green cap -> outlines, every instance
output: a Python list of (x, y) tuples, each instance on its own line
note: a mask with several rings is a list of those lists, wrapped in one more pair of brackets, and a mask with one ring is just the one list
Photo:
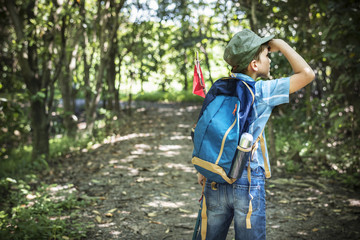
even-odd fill
[(274, 38), (274, 35), (262, 38), (250, 30), (248, 29), (244, 29), (234, 35), (226, 47), (224, 53), (223, 57), (226, 62), (233, 67), (237, 66), (237, 68), (241, 70), (246, 68), (253, 59), (260, 46)]

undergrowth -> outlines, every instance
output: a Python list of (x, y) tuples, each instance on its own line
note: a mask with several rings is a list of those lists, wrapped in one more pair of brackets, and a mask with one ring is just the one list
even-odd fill
[(86, 236), (87, 229), (93, 227), (92, 221), (84, 221), (80, 214), (80, 209), (90, 205), (94, 201), (89, 197), (85, 196), (81, 196), (72, 184), (60, 185), (49, 185), (39, 182), (36, 175), (30, 174), (21, 179), (6, 178), (0, 180), (0, 192), (3, 197), (1, 202), (0, 221), (0, 239), (80, 239)]

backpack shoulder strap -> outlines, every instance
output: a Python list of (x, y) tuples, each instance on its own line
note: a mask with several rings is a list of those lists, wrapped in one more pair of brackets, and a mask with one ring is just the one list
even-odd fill
[(255, 98), (255, 96), (253, 92), (249, 86), (245, 81), (242, 81), (248, 89), (252, 96), (252, 101), (251, 105), (253, 105)]

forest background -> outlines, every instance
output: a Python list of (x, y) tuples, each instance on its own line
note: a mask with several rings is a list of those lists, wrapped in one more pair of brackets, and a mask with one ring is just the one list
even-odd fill
[[(315, 71), (317, 80), (305, 88), (291, 95), (290, 104), (276, 108), (266, 129), (273, 166), (280, 165), (288, 172), (303, 171), (337, 180), (351, 187), (359, 187), (360, 147), (359, 109), (360, 67), (360, 6), (356, 0), (339, 1), (335, 0), (305, 1), (287, 0), (193, 0), (153, 0), (145, 1), (137, 0), (91, 1), (79, 0), (23, 1), (0, 0), (0, 162), (1, 192), (9, 194), (10, 185), (28, 174), (47, 169), (59, 156), (88, 147), (118, 132), (125, 120), (131, 113), (131, 107), (139, 101), (192, 102), (201, 104), (202, 98), (191, 94), (195, 51), (199, 52), (207, 89), (216, 79), (228, 75), (229, 70), (222, 58), (223, 49), (233, 34), (247, 27), (262, 36), (273, 34), (286, 41), (300, 53)], [(277, 77), (291, 75), (291, 67), (281, 54), (272, 54), (272, 76)], [(0, 218), (5, 221), (10, 216), (1, 211)]]

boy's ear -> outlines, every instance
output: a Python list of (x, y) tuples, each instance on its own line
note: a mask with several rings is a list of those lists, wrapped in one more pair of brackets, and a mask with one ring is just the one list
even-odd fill
[(258, 70), (258, 65), (256, 60), (252, 60), (249, 65), (249, 66), (253, 72), (257, 72)]

